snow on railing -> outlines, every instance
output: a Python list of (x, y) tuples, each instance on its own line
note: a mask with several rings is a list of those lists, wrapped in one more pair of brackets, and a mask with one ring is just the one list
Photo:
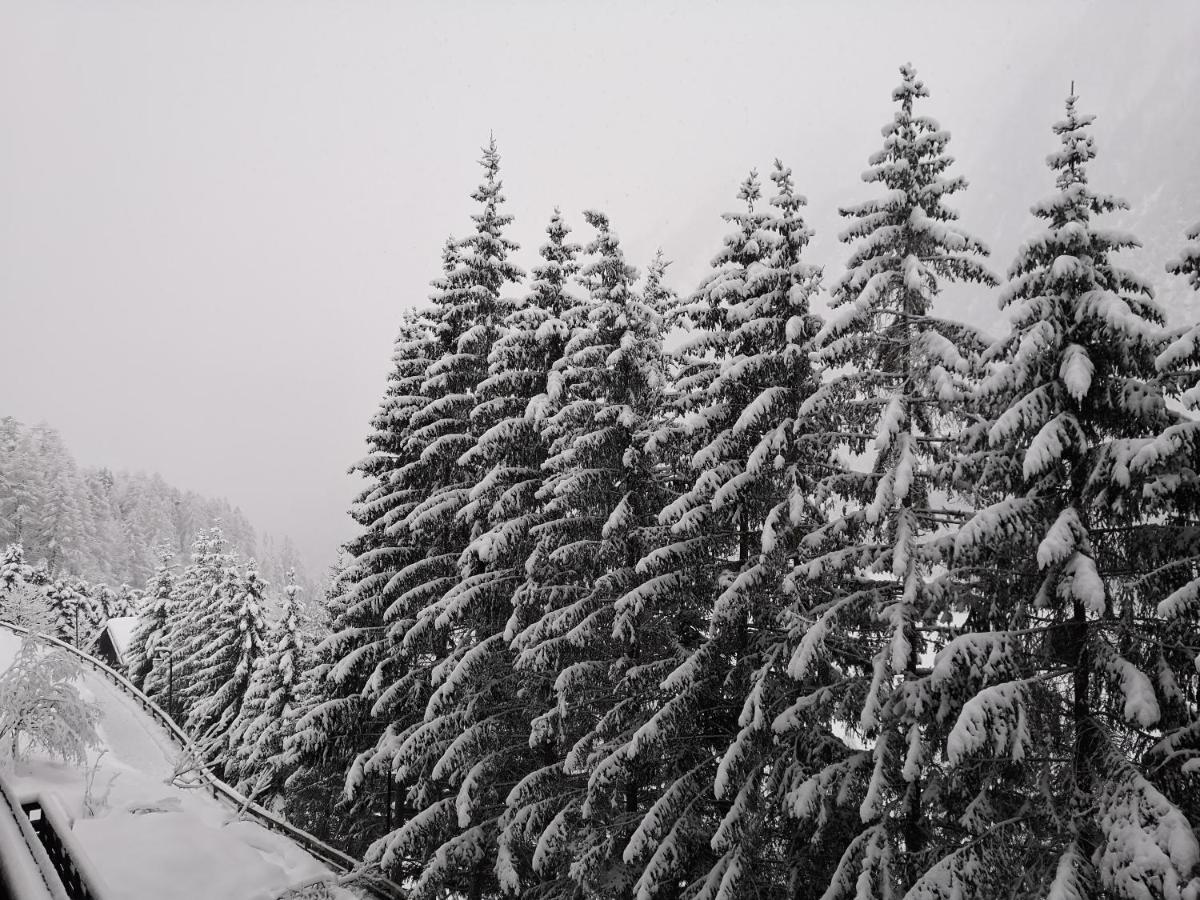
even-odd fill
[(71, 900), (108, 900), (117, 896), (108, 886), (75, 836), (70, 817), (55, 793), (43, 792), (21, 798), (21, 810), (27, 817)]
[(7, 900), (71, 900), (56, 875), (54, 866), (32, 823), (24, 811), (14, 791), (0, 772), (0, 898)]
[[(249, 817), (264, 827), (287, 837), (348, 881), (355, 883), (382, 900), (403, 900), (408, 893), (394, 882), (380, 876), (368, 875), (360, 871), (360, 862), (353, 857), (327, 844), (259, 805), (219, 779), (202, 761), (203, 757), (192, 738), (164, 711), (125, 677), (100, 660), (74, 646), (55, 637), (39, 633), (38, 638), (68, 652), (105, 677), (134, 700), (165, 729), (196, 763), (193, 770), (201, 776), (214, 797), (234, 809), (239, 817)], [(27, 635), (30, 629), (8, 622), (0, 622), (0, 626), (20, 635)]]

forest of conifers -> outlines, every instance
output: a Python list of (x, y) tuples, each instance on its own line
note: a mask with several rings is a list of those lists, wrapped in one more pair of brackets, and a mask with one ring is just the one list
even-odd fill
[[(201, 532), (182, 572), (164, 561), (147, 586), (129, 672), (154, 697), (165, 700), (161, 649), (175, 656), (175, 709), (232, 782), (411, 888), (413, 898), (915, 898), (1200, 898), (1200, 673), (1200, 323), (1170, 324), (1147, 282), (1117, 261), (1138, 239), (1105, 224), (1126, 203), (1088, 182), (1092, 122), (1071, 97), (1049, 140), (1047, 195), (1031, 207), (1039, 229), (1001, 270), (952, 206), (967, 184), (948, 156), (949, 133), (923, 113), (928, 91), (907, 65), (858, 205), (842, 209), (849, 262), (835, 273), (808, 256), (804, 198), (785, 164), (746, 179), (707, 278), (687, 296), (670, 289), (661, 255), (639, 277), (601, 211), (570, 224), (555, 210), (533, 271), (515, 267), (495, 142), (486, 147), (468, 236), (447, 241), (431, 302), (403, 317), (387, 387), (357, 468), (366, 486), (350, 512), (360, 528), (325, 599), (331, 623), (323, 633), (297, 626), (295, 585), (284, 590), (283, 615), (263, 618), (264, 584), (252, 564), (235, 559), (218, 529)], [(938, 299), (951, 284), (993, 297), (1009, 324), (997, 341), (945, 316)], [(1200, 226), (1180, 238), (1169, 275), (1200, 291)], [(33, 571), (13, 554), (6, 571), (8, 591)], [(825, 320), (811, 310), (820, 295), (832, 310)]]

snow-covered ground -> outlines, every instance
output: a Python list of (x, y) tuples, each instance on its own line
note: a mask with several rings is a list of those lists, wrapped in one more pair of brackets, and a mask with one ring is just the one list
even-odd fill
[[(136, 900), (269, 900), (313, 882), (335, 880), (329, 870), (293, 842), (252, 822), (237, 820), (233, 812), (199, 788), (180, 788), (171, 784), (179, 752), (162, 728), (131, 699), (97, 673), (84, 668), (79, 681), (81, 694), (99, 706), (101, 749), (91, 752), (87, 769), (35, 756), (19, 764), (11, 778), (19, 793), (54, 792), (73, 819), (73, 832), (116, 899)], [(20, 645), (20, 637), (0, 628), (0, 672), (10, 665)], [(343, 900), (355, 900), (348, 890), (333, 888), (329, 896)], [(90, 768), (95, 771), (89, 795)]]

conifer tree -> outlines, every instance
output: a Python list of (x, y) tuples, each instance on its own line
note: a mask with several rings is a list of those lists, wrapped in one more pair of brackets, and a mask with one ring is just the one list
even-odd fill
[(34, 585), (34, 569), (25, 562), (23, 548), (16, 544), (9, 544), (0, 556), (0, 621), (24, 627), (37, 634), (53, 634), (57, 618), (56, 614), (44, 590)]
[(33, 570), (25, 561), (24, 548), (18, 544), (8, 544), (0, 558), (0, 588), (7, 592), (12, 591), (31, 580)]
[(548, 890), (568, 890), (571, 881), (586, 892), (632, 880), (620, 854), (645, 800), (639, 773), (625, 761), (622, 746), (647, 680), (656, 689), (657, 677), (639, 667), (639, 634), (634, 620), (618, 628), (616, 602), (637, 582), (636, 563), (655, 544), (655, 515), (665, 499), (647, 443), (656, 428), (666, 382), (660, 318), (634, 289), (636, 272), (627, 262), (605, 215), (589, 211), (584, 217), (598, 232), (586, 251), (593, 256), (580, 275), (589, 297), (565, 315), (573, 330), (563, 352), (558, 406), (544, 424), (544, 440), (548, 442), (547, 479), (539, 494), (545, 504), (542, 521), (533, 528), (535, 546), (527, 564), (529, 606), (543, 613), (513, 637), (520, 670), (536, 681), (554, 679), (554, 694), (533, 722), (529, 745), (543, 749), (546, 762), (510, 791), (506, 847), (526, 846), (532, 876)]
[(187, 721), (194, 705), (206, 696), (207, 683), (197, 677), (197, 673), (210, 662), (207, 652), (209, 642), (216, 631), (216, 624), (230, 585), (229, 572), (236, 563), (236, 558), (230, 551), (220, 526), (198, 531), (191, 548), (192, 562), (183, 570), (176, 584), (175, 602), (171, 604), (167, 614), (165, 632), (160, 644), (172, 653), (174, 674), (174, 696), (169, 698), (171, 667), (161, 665), (151, 668), (142, 690), (165, 709), (169, 699), (174, 701), (173, 718), (182, 723)]
[(71, 643), (77, 643), (76, 634), (81, 645), (89, 635), (91, 611), (87, 596), (81, 588), (86, 587), (76, 580), (59, 578), (43, 589), (55, 617), (54, 636)]
[[(492, 345), (488, 377), (478, 386), (472, 420), (478, 425), (493, 422), (458, 462), (476, 473), (465, 514), (477, 517), (484, 513), (483, 525), (459, 559), (462, 580), (441, 601), (464, 607), (457, 615), (473, 623), (476, 645), (448, 674), (431, 699), (425, 718), (458, 718), (462, 732), (435, 766), (441, 778), (460, 787), (454, 803), (458, 827), (442, 846), (450, 850), (461, 840), (480, 840), (489, 866), (501, 887), (511, 888), (520, 882), (520, 853), (505, 802), (510, 790), (530, 772), (547, 763), (548, 748), (529, 746), (529, 710), (542, 704), (550, 691), (549, 681), (537, 682), (514, 670), (514, 654), (508, 642), (530, 619), (526, 566), (544, 504), (536, 497), (542, 485), (546, 451), (541, 432), (544, 419), (557, 402), (555, 381), (570, 330), (563, 318), (576, 303), (567, 286), (578, 270), (578, 246), (567, 240), (570, 231), (556, 210), (547, 229), (548, 241), (541, 249), (542, 263), (534, 271), (530, 294), (504, 319), (505, 333)], [(452, 866), (442, 875), (435, 862), (422, 879), (422, 885), (462, 875)]]
[[(1166, 373), (1171, 383), (1169, 389), (1189, 409), (1200, 409), (1200, 323), (1191, 323), (1179, 329), (1168, 346), (1155, 361), (1159, 370)], [(1167, 265), (1167, 271), (1185, 279), (1194, 290), (1200, 293), (1200, 224), (1196, 224), (1187, 234), (1189, 242), (1183, 249), (1179, 257)]]
[[(1186, 412), (1138, 451), (1129, 466), (1136, 473), (1150, 479), (1144, 490), (1163, 511), (1156, 518), (1159, 527), (1151, 532), (1152, 547), (1161, 564), (1146, 585), (1166, 595), (1159, 600), (1156, 612), (1165, 619), (1168, 632), (1160, 637), (1165, 647), (1175, 644), (1171, 662), (1191, 677), (1172, 683), (1161, 665), (1155, 675), (1166, 700), (1160, 739), (1145, 755), (1156, 773), (1155, 784), (1192, 824), (1200, 822), (1200, 802), (1192, 783), (1195, 769), (1200, 766), (1200, 719), (1186, 705), (1199, 686), (1180, 649), (1200, 646), (1200, 628), (1196, 624), (1196, 611), (1200, 604), (1200, 483), (1196, 462), (1200, 455), (1200, 327), (1200, 323), (1191, 323), (1173, 330), (1166, 347), (1155, 360), (1166, 395), (1181, 405)], [(1179, 257), (1167, 266), (1168, 272), (1185, 278), (1194, 289), (1200, 291), (1200, 224), (1188, 232), (1189, 242)]]
[(409, 586), (399, 599), (410, 615), (398, 620), (393, 630), (402, 663), (382, 689), (375, 708), (434, 689), (422, 717), (389, 714), (390, 723), (374, 750), (361, 754), (348, 775), (347, 792), (352, 795), (370, 771), (391, 772), (421, 816), (374, 843), (368, 855), (388, 872), (404, 877), (419, 870), (418, 893), (450, 887), (476, 896), (493, 877), (487, 860), (488, 824), (473, 824), (458, 834), (457, 798), (471, 792), (450, 760), (438, 767), (463, 724), (461, 707), (440, 705), (452, 696), (458, 678), (470, 670), (470, 653), (487, 654), (496, 611), (473, 608), (473, 592), (461, 589), (462, 565), (477, 574), (463, 552), (488, 529), (486, 505), (471, 500), (471, 492), (481, 475), (475, 463), (459, 461), (496, 423), (504, 407), (486, 404), (489, 358), (511, 306), (502, 292), (523, 274), (507, 257), (518, 247), (504, 233), (512, 218), (503, 212), (498, 153), (493, 139), (483, 154), (484, 181), (472, 196), (479, 205), (473, 233), (447, 246), (444, 258), (445, 276), (434, 285), (436, 340), (420, 391), (425, 402), (410, 418), (413, 445), (420, 453), (422, 499), (407, 512), (402, 525), (422, 551), (402, 572)]
[(1048, 158), (1058, 192), (1032, 209), (1044, 228), (1020, 248), (1000, 299), (1012, 312), (1012, 331), (985, 354), (988, 371), (977, 392), (983, 424), (966, 433), (964, 469), (978, 477), (983, 508), (955, 534), (954, 567), (966, 589), (962, 632), (939, 651), (930, 673), (911, 685), (913, 703), (948, 727), (944, 758), (953, 779), (945, 789), (967, 811), (960, 824), (943, 835), (940, 856), (909, 894), (915, 898), (1014, 891), (1053, 896), (1179, 897), (1196, 895), (1200, 847), (1185, 816), (1164, 791), (1184, 759), (1156, 759), (1153, 738), (1196, 718), (1183, 698), (1196, 684), (1191, 655), (1178, 649), (1194, 640), (1192, 625), (1159, 602), (1180, 575), (1159, 552), (1173, 552), (1176, 511), (1158, 486), (1172, 476), (1130, 462), (1179, 420), (1167, 405), (1154, 363), (1164, 344), (1163, 318), (1147, 284), (1113, 260), (1117, 251), (1138, 245), (1133, 236), (1100, 225), (1100, 216), (1127, 207), (1123, 200), (1091, 189), (1086, 168), (1095, 155), (1089, 117), (1077, 112), (1073, 95), (1054, 130), (1062, 146)]
[(303, 651), (298, 621), (300, 588), (294, 583), (294, 572), (288, 571), (281, 618), (264, 636), (264, 652), (255, 660), (244, 700), (230, 731), (231, 752), (225, 776), (242, 791), (253, 795), (259, 803), (279, 810), (284, 806), (281, 777), (283, 741), (288, 729), (293, 726), (297, 709), (299, 668)]
[[(159, 564), (146, 588), (148, 597), (139, 614), (139, 620), (129, 646), (127, 663), (128, 677), (138, 687), (145, 685), (152, 669), (165, 664), (158, 661), (159, 646), (167, 634), (168, 622), (175, 599), (175, 576), (171, 562), (174, 556), (171, 546), (159, 546)], [(171, 651), (170, 647), (163, 647), (164, 651)]]
[[(353, 795), (348, 810), (351, 821), (375, 823), (376, 798), (362, 788), (366, 766), (389, 722), (405, 727), (421, 718), (429, 692), (423, 670), (407, 666), (399, 642), (426, 601), (422, 567), (426, 544), (406, 525), (407, 516), (429, 495), (428, 467), (422, 456), (426, 443), (414, 433), (413, 419), (430, 401), (421, 391), (430, 365), (437, 360), (436, 323), (422, 311), (404, 316), (393, 350), (393, 366), (380, 408), (372, 420), (367, 455), (352, 468), (369, 481), (350, 512), (363, 530), (345, 549), (351, 560), (337, 575), (333, 585), (338, 611), (333, 617), (331, 634), (314, 649), (315, 669), (306, 676), (310, 689), (302, 691), (295, 731), (285, 737), (285, 755), (294, 771), (288, 776), (294, 786), (303, 782), (336, 783), (335, 797), (348, 789)], [(457, 264), (451, 246), (445, 260), (448, 275)], [(364, 830), (366, 839), (379, 838), (378, 825)], [(382, 776), (391, 777), (385, 765)]]
[[(739, 191), (747, 212), (725, 217), (736, 226), (713, 263), (715, 269), (685, 311), (697, 333), (684, 347), (678, 384), (685, 411), (684, 432), (691, 434), (691, 486), (659, 516), (671, 528), (672, 540), (643, 560), (638, 568), (653, 576), (633, 597), (653, 609), (672, 591), (692, 592), (705, 599), (706, 631), (665, 680), (669, 699), (632, 741), (634, 754), (649, 756), (692, 743), (696, 768), (685, 768), (644, 819), (637, 835), (638, 853), (652, 852), (638, 883), (638, 896), (647, 898), (674, 878), (691, 879), (696, 896), (722, 898), (785, 891), (790, 880), (812, 882), (820, 874), (798, 872), (795, 863), (797, 841), (778, 813), (783, 792), (795, 775), (801, 733), (818, 748), (827, 739), (807, 721), (781, 717), (794, 692), (785, 675), (788, 630), (795, 627), (794, 600), (784, 593), (788, 562), (816, 516), (808, 499), (814, 469), (828, 452), (813, 443), (809, 425), (795, 416), (818, 384), (808, 359), (819, 322), (809, 309), (809, 299), (819, 286), (820, 270), (801, 257), (811, 234), (800, 213), (805, 198), (795, 193), (790, 171), (777, 161), (771, 177), (776, 189), (768, 207), (760, 211), (761, 189), (753, 173)], [(696, 751), (695, 733), (706, 735), (707, 754)]]
[(187, 729), (220, 756), (213, 757), (223, 761), (236, 750), (233, 728), (248, 694), (252, 672), (264, 652), (264, 628), (262, 608), (266, 586), (259, 577), (253, 560), (245, 564), (229, 568), (215, 598), (216, 611), (204, 633), (205, 640), (198, 655), (190, 660), (188, 675), (191, 680), (193, 702), (186, 721)]
[[(949, 282), (997, 283), (980, 261), (986, 246), (956, 224), (957, 214), (946, 201), (967, 186), (963, 176), (950, 175), (949, 133), (913, 107), (929, 93), (908, 64), (892, 97), (899, 105), (862, 180), (881, 187), (884, 196), (840, 211), (853, 221), (841, 238), (853, 246), (846, 274), (834, 285), (832, 306), (837, 312), (817, 336), (818, 360), (836, 374), (803, 407), (866, 462), (823, 477), (816, 493), (837, 509), (826, 524), (806, 537), (801, 576), (824, 580), (829, 592), (804, 613), (813, 624), (789, 666), (792, 676), (804, 680), (822, 649), (826, 632), (836, 668), (859, 683), (853, 690), (858, 708), (844, 721), (869, 743), (834, 766), (867, 765), (871, 775), (857, 791), (837, 790), (843, 805), (855, 804), (864, 825), (833, 877), (834, 886), (868, 878), (878, 892), (906, 891), (921, 873), (927, 841), (925, 761), (936, 738), (922, 729), (921, 707), (908, 693), (931, 633), (949, 621), (951, 596), (943, 576), (949, 548), (944, 527), (962, 521), (962, 504), (946, 506), (945, 491), (951, 488), (942, 473), (963, 423), (955, 414), (966, 396), (972, 356), (985, 346), (973, 329), (935, 313), (934, 305)], [(854, 635), (853, 652), (868, 658), (860, 661), (846, 654), (848, 633)], [(831, 887), (829, 900), (841, 894)]]
[(357, 755), (374, 744), (382, 727), (370, 715), (370, 703), (360, 692), (370, 677), (369, 672), (355, 672), (337, 681), (332, 676), (342, 659), (361, 656), (352, 652), (343, 657), (340, 646), (330, 642), (336, 636), (363, 644), (379, 634), (379, 626), (351, 626), (345, 597), (352, 583), (342, 577), (351, 568), (345, 563), (332, 570), (323, 600), (336, 630), (307, 651), (297, 690), (297, 707), (293, 722), (284, 735), (281, 762), (283, 784), (284, 812), (288, 819), (327, 841), (360, 857), (366, 846), (380, 834), (377, 796), (362, 790), (349, 804), (342, 799), (348, 771)]

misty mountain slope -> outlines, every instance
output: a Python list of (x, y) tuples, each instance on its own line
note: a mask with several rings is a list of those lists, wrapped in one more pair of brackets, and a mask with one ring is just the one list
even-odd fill
[(30, 564), (44, 561), (51, 570), (78, 576), (90, 581), (141, 587), (156, 567), (158, 547), (169, 545), (177, 560), (186, 560), (195, 532), (218, 521), (231, 547), (242, 556), (257, 559), (265, 579), (282, 587), (286, 570), (293, 567), (304, 586), (311, 588), (293, 544), (286, 538), (279, 541), (258, 533), (242, 512), (224, 499), (216, 500), (174, 487), (155, 474), (118, 472), (79, 466), (59, 434), (46, 424), (28, 426), (11, 417), (0, 417), (0, 545), (20, 543)]

